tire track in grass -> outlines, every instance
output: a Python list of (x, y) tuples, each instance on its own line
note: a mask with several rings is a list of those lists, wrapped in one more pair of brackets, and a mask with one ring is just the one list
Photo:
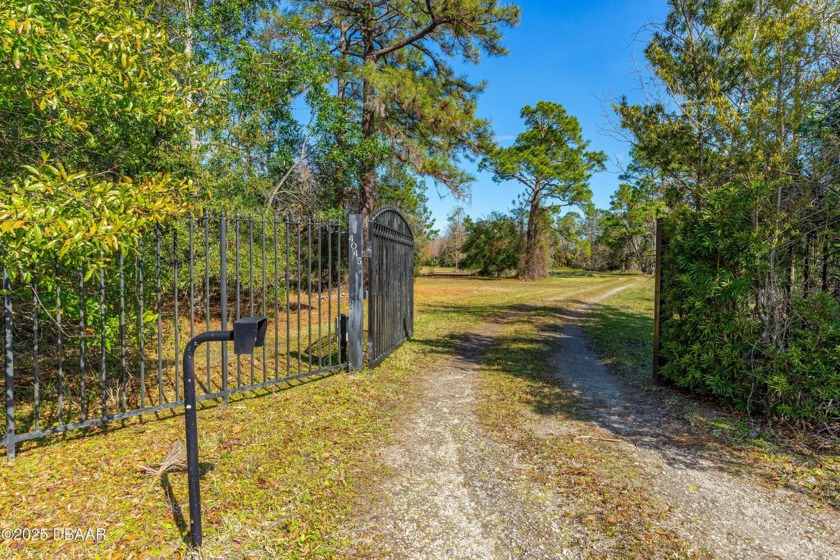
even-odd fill
[(579, 440), (573, 437), (586, 430), (585, 420), (579, 417), (577, 400), (552, 379), (551, 352), (555, 344), (558, 314), (583, 302), (596, 302), (644, 280), (637, 277), (632, 281), (609, 286), (566, 303), (546, 301), (533, 305), (508, 326), (488, 355), (482, 374), (484, 398), (479, 410), (485, 429), (517, 451), (520, 463), (527, 465), (527, 486), (542, 499), (531, 502), (531, 516), (561, 526), (560, 534), (542, 536), (530, 551), (504, 557), (553, 558), (663, 558), (703, 556), (703, 552), (692, 547), (661, 524), (668, 516), (667, 507), (639, 485), (639, 472), (628, 455), (616, 449), (614, 444)]

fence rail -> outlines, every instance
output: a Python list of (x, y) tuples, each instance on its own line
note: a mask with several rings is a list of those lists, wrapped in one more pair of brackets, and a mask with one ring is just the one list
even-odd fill
[(270, 320), (265, 346), (252, 357), (231, 356), (227, 344), (206, 348), (204, 360), (197, 360), (198, 400), (217, 399), (343, 368), (347, 361), (340, 348), (341, 316), (346, 310), (346, 226), (313, 218), (299, 220), (275, 215), (231, 216), (203, 214), (179, 220), (144, 237), (136, 254), (103, 257), (96, 267), (74, 269), (57, 259), (49, 271), (33, 271), (34, 280), (26, 285), (10, 279), (4, 268), (4, 337), (6, 365), (6, 424), (0, 442), (13, 458), (16, 444), (33, 438), (183, 406), (179, 360), (184, 346), (198, 331), (229, 328), (232, 321), (246, 315), (263, 315)]

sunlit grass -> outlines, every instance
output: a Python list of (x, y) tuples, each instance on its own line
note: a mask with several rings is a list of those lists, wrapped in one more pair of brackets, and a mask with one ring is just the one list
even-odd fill
[(589, 311), (583, 320), (588, 339), (591, 345), (614, 371), (632, 376), (641, 381), (651, 380), (652, 374), (653, 293), (654, 285), (654, 278), (649, 278), (644, 281), (590, 306)]
[[(199, 413), (205, 553), (209, 557), (306, 558), (339, 557), (356, 546), (337, 531), (361, 495), (385, 474), (375, 452), (387, 443), (400, 418), (411, 405), (412, 382), (429, 373), (451, 354), (457, 334), (488, 320), (498, 319), (519, 306), (568, 292), (616, 282), (612, 275), (588, 277), (569, 275), (534, 283), (476, 278), (421, 278), (416, 281), (416, 336), (376, 369), (355, 375), (341, 373), (308, 383), (232, 398), (228, 406), (212, 405)], [(137, 467), (160, 462), (174, 440), (183, 437), (183, 416), (145, 415), (142, 422), (70, 433), (20, 445), (20, 456), (12, 462), (0, 464), (0, 511), (4, 527), (103, 527), (107, 538), (100, 544), (52, 541), (30, 542), (4, 541), (0, 553), (12, 558), (181, 557), (186, 553), (188, 514), (185, 473), (172, 473), (150, 487), (151, 479)]]
[(610, 286), (598, 286), (569, 300), (535, 301), (536, 306), (512, 319), (488, 352), (482, 370), (484, 396), (479, 407), (480, 417), (487, 429), (525, 455), (528, 464), (534, 467), (529, 473), (530, 481), (552, 495), (557, 503), (545, 505), (563, 512), (580, 546), (594, 557), (666, 558), (692, 556), (689, 546), (658, 523), (667, 515), (667, 506), (646, 491), (640, 481), (640, 473), (632, 458), (609, 443), (600, 444), (572, 437), (579, 433), (610, 437), (609, 433), (601, 433), (581, 416), (576, 402), (553, 376), (551, 354), (555, 341), (552, 335), (560, 325), (559, 313), (580, 299), (588, 299), (606, 291)]

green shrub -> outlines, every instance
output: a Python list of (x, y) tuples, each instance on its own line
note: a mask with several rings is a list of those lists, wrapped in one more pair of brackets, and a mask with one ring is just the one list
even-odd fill
[(519, 227), (515, 220), (502, 214), (495, 212), (486, 218), (467, 223), (467, 240), (463, 247), (464, 257), (463, 265), (467, 268), (475, 269), (485, 275), (489, 274), (500, 275), (507, 271), (515, 269), (519, 258), (521, 248)]
[[(799, 233), (794, 229), (778, 229), (779, 221), (761, 215), (759, 201), (767, 198), (769, 186), (764, 184), (730, 185), (711, 193), (702, 211), (685, 209), (670, 216), (665, 225), (666, 246), (663, 252), (663, 302), (666, 319), (662, 326), (662, 356), (667, 360), (661, 372), (678, 385), (704, 395), (711, 395), (744, 411), (762, 411), (772, 416), (808, 423), (837, 421), (840, 416), (840, 305), (829, 292), (811, 291), (796, 282), (796, 270), (809, 255), (795, 254)], [(783, 280), (776, 285), (770, 281), (775, 262), (775, 278)], [(767, 307), (768, 293), (772, 298), (774, 308)], [(774, 260), (769, 258), (771, 250), (777, 250)], [(774, 231), (780, 232), (772, 243)]]

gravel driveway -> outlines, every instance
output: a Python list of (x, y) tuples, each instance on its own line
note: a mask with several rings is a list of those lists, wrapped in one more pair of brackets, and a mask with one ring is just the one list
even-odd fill
[[(578, 558), (594, 556), (595, 551), (583, 549), (576, 527), (557, 509), (556, 496), (533, 482), (525, 457), (483, 430), (475, 414), (482, 357), (504, 325), (496, 322), (462, 336), (451, 358), (440, 369), (428, 372), (421, 380), (412, 414), (405, 419), (395, 444), (381, 451), (383, 461), (395, 475), (370, 493), (377, 496), (375, 508), (358, 518), (348, 530), (357, 540), (382, 551), (383, 557), (415, 559)], [(655, 404), (647, 395), (605, 370), (587, 346), (579, 323), (590, 305), (634, 284), (621, 281), (615, 288), (592, 299), (577, 293), (554, 297), (553, 302), (576, 294), (583, 302), (564, 312), (561, 329), (545, 335), (557, 338), (553, 358), (557, 380), (577, 396), (594, 430), (608, 430), (641, 469), (645, 486), (671, 506), (671, 513), (665, 524), (689, 543), (720, 558), (840, 559), (839, 517), (832, 512), (816, 511), (803, 499), (787, 491), (764, 488), (748, 480), (724, 473), (698, 451), (672, 443), (674, 431), (687, 430), (686, 426), (660, 425)], [(569, 432), (561, 419), (547, 418), (524, 428), (550, 434)]]

